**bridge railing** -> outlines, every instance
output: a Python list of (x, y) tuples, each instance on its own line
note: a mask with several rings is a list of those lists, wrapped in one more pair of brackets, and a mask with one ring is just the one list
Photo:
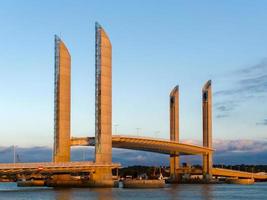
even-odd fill
[(94, 166), (92, 167), (101, 166), (119, 166), (121, 165), (117, 163), (107, 164), (95, 164), (94, 162), (88, 161), (84, 162), (84, 161), (82, 162), (60, 162), (56, 163), (52, 162), (46, 162), (28, 163), (4, 163), (0, 164), (0, 169), (13, 169), (22, 168), (20, 169), (27, 168), (46, 168), (69, 167), (85, 167)]

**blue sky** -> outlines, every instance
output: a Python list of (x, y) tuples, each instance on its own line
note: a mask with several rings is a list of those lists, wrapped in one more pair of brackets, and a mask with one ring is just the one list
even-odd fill
[(105, 29), (109, 35), (113, 46), (113, 124), (118, 124), (118, 134), (136, 134), (136, 128), (140, 128), (139, 135), (165, 138), (169, 138), (169, 92), (176, 84), (180, 85), (180, 134), (182, 139), (202, 140), (201, 103), (201, 89), (207, 79), (212, 79), (214, 92), (213, 101), (214, 105), (213, 130), (214, 140), (229, 140), (248, 139), (265, 140), (267, 128), (267, 108), (266, 104), (267, 94), (267, 28), (266, 24), (267, 14), (267, 1), (238, 0), (234, 1), (137, 1), (32, 1), (10, 1), (0, 2), (0, 89), (1, 93), (0, 104), (1, 137), (0, 146), (15, 144), (21, 146), (52, 145), (53, 141), (54, 34), (58, 34), (64, 41), (68, 47), (72, 57), (72, 136), (94, 136), (94, 24), (97, 20)]

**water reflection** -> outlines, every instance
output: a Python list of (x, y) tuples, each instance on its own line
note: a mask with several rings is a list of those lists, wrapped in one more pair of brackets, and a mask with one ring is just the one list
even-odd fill
[(97, 196), (97, 198), (95, 199), (102, 200), (107, 200), (107, 199), (111, 200), (113, 199), (113, 195), (112, 188), (101, 188), (97, 189), (93, 189), (92, 191), (96, 192)]
[(205, 200), (211, 200), (213, 199), (213, 195), (212, 191), (213, 185), (209, 184), (204, 184), (199, 186), (203, 186), (201, 188), (202, 199)]
[(170, 191), (169, 189), (168, 193), (170, 197), (170, 200), (176, 200), (178, 196), (179, 197), (180, 196), (179, 192), (180, 190), (179, 185), (177, 185), (171, 184), (173, 185), (169, 185)]
[(80, 198), (84, 199), (88, 199), (107, 200), (107, 199), (112, 200), (113, 198), (112, 188), (99, 188), (95, 189), (89, 188), (79, 188), (67, 189), (69, 188), (63, 189), (63, 188), (61, 189), (54, 189), (55, 199), (58, 200), (67, 200), (80, 199)]
[(3, 183), (0, 186), (0, 199), (11, 199), (22, 200), (27, 199), (31, 200), (40, 199), (72, 200), (86, 199), (99, 200), (125, 200), (123, 199), (132, 200), (145, 200), (149, 199), (156, 200), (184, 200), (182, 199), (191, 200), (216, 200), (225, 199), (230, 200), (243, 199), (247, 199), (251, 200), (256, 199), (267, 199), (267, 183), (257, 183), (251, 186), (237, 185), (231, 185), (217, 184), (213, 185), (197, 184), (189, 184), (167, 185), (166, 188), (154, 189), (136, 189), (114, 188), (105, 188), (101, 189), (85, 188), (60, 189), (50, 188), (18, 188), (15, 184)]
[(213, 194), (213, 185), (205, 184), (174, 184), (172, 185), (167, 185), (165, 197), (166, 199), (175, 200), (180, 200), (184, 199), (191, 200), (213, 200), (214, 195)]
[(68, 188), (64, 189), (54, 189), (55, 191), (55, 199), (58, 200), (69, 200), (73, 199), (72, 196), (72, 189)]

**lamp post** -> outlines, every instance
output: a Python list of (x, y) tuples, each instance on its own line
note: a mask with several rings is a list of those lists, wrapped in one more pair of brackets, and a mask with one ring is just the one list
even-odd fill
[(118, 124), (114, 124), (114, 131), (117, 136), (118, 133), (118, 127), (119, 125)]
[(16, 161), (16, 147), (17, 146), (13, 145), (13, 162), (15, 165)]
[(138, 137), (139, 135), (139, 131), (142, 129), (140, 128), (136, 128), (137, 134)]
[(158, 138), (158, 133), (159, 135), (160, 131), (155, 131), (154, 134), (155, 132), (155, 137)]

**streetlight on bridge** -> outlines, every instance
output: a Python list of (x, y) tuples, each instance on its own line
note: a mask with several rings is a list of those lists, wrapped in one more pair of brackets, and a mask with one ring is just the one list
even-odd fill
[(140, 128), (136, 128), (137, 134), (138, 137), (139, 135), (139, 131), (142, 129)]
[(13, 145), (13, 162), (15, 165), (16, 161), (16, 145)]
[(154, 133), (156, 138), (158, 138), (158, 136), (160, 132), (161, 131), (155, 131)]
[(117, 136), (118, 132), (118, 128), (119, 124), (114, 124), (114, 132)]

